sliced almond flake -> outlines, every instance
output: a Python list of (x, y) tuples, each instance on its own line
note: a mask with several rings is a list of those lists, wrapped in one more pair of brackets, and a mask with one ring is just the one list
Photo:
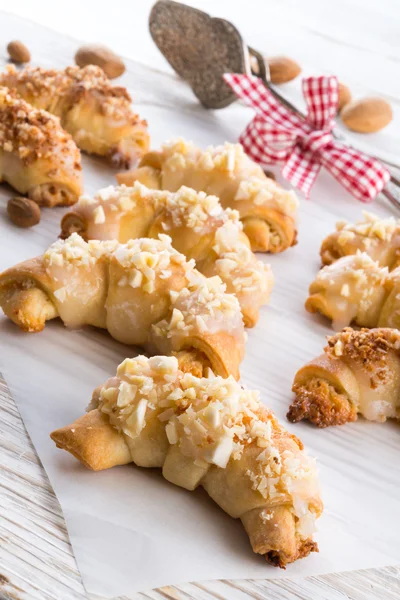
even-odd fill
[(57, 300), (62, 303), (66, 300), (68, 293), (67, 288), (65, 287), (61, 287), (53, 292)]
[(94, 222), (96, 224), (103, 224), (106, 222), (106, 218), (105, 213), (103, 208), (100, 204), (93, 212)]

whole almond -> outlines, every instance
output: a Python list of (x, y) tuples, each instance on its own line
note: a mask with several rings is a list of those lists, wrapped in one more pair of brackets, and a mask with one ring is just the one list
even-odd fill
[(26, 63), (30, 61), (31, 55), (29, 50), (21, 41), (13, 40), (7, 46), (7, 50), (11, 59), (12, 60), (17, 63)]
[(89, 44), (91, 45), (86, 45), (79, 48), (75, 55), (75, 61), (78, 66), (83, 67), (89, 65), (96, 65), (102, 68), (106, 75), (111, 79), (118, 77), (123, 74), (125, 70), (125, 66), (121, 58), (118, 56), (110, 49), (105, 46)]
[(340, 113), (344, 106), (349, 103), (351, 102), (351, 93), (349, 89), (346, 85), (339, 82), (339, 96), (338, 109), (338, 113)]
[(270, 57), (266, 59), (269, 65), (271, 81), (274, 84), (279, 84), (288, 82), (292, 80), (298, 76), (301, 71), (301, 67), (293, 60), (287, 57), (282, 56)]
[(255, 56), (250, 54), (249, 58), (251, 71), (256, 75), (260, 74), (259, 73), (259, 67), (258, 62)]
[(9, 200), (7, 207), (7, 212), (9, 217), (14, 224), (20, 227), (25, 228), (31, 227), (39, 223), (41, 214), (40, 207), (33, 201), (24, 197), (16, 197)]
[(367, 97), (347, 104), (341, 111), (341, 117), (344, 124), (350, 129), (356, 132), (363, 133), (371, 133), (379, 131), (389, 124), (393, 116), (392, 109), (389, 103), (382, 98), (372, 97)]
[(274, 173), (270, 170), (265, 170), (264, 168), (264, 173), (266, 176), (266, 177), (275, 181), (276, 181), (276, 178)]

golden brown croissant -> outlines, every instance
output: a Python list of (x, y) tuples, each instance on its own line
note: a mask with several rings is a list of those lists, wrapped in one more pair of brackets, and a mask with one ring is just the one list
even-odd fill
[(359, 252), (354, 255), (343, 257), (332, 264), (321, 269), (316, 278), (309, 288), (309, 296), (306, 302), (306, 309), (310, 312), (318, 312), (332, 320), (333, 328), (339, 330), (352, 323), (364, 327), (381, 327), (400, 328), (400, 267), (389, 273), (388, 267), (381, 267), (366, 254)]
[(37, 110), (2, 86), (0, 92), (0, 181), (5, 181), (19, 192), (27, 195), (39, 204), (47, 206), (70, 205), (76, 202), (82, 191), (82, 183), (80, 153), (70, 135), (62, 129), (57, 118), (42, 110)]
[(223, 210), (217, 197), (183, 187), (175, 193), (150, 190), (137, 181), (131, 189), (125, 186), (115, 187), (111, 186), (99, 191), (93, 198), (83, 196), (74, 210), (63, 217), (61, 237), (65, 237), (76, 231), (85, 239), (116, 239), (120, 242), (125, 242), (131, 238), (142, 237), (157, 238), (160, 233), (166, 233), (171, 237), (175, 249), (184, 254), (189, 259), (195, 259), (197, 269), (208, 277), (218, 275), (226, 285), (229, 293), (234, 292), (240, 303), (245, 325), (251, 327), (257, 322), (260, 307), (268, 301), (273, 284), (273, 276), (270, 267), (257, 260), (250, 249), (248, 240), (242, 230), (237, 211), (230, 209)]
[(20, 96), (35, 107), (44, 109), (59, 117), (62, 125), (72, 136), (79, 147), (86, 152), (106, 157), (116, 166), (127, 167), (149, 149), (149, 137), (146, 121), (142, 121), (132, 110), (131, 99), (126, 89), (122, 87), (113, 86), (100, 67), (90, 65), (83, 68), (71, 67), (61, 70), (28, 67), (19, 72), (11, 64), (0, 77), (0, 85), (15, 89)]
[(201, 378), (181, 371), (176, 357), (157, 356), (150, 358), (140, 356), (134, 359), (126, 359), (118, 368), (117, 375), (95, 390), (88, 413), (70, 425), (54, 431), (51, 436), (57, 446), (70, 452), (87, 467), (96, 471), (132, 462), (141, 467), (159, 467), (168, 481), (189, 490), (202, 486), (216, 503), (233, 518), (240, 518), (249, 536), (253, 550), (274, 565), (282, 567), (318, 549), (312, 538), (315, 520), (322, 512), (314, 460), (305, 455), (301, 442), (281, 426), (272, 413), (260, 402), (258, 393), (243, 389), (232, 377), (226, 378), (212, 376)]
[(354, 224), (341, 221), (336, 224), (336, 231), (325, 238), (322, 244), (320, 252), (322, 263), (327, 266), (343, 256), (352, 255), (360, 251), (364, 252), (383, 267), (388, 267), (390, 271), (400, 265), (400, 221), (392, 217), (382, 219), (371, 213), (363, 211), (364, 219)]
[(223, 146), (211, 147), (204, 152), (192, 144), (179, 140), (164, 145), (159, 152), (151, 152), (143, 157), (137, 169), (131, 172), (118, 174), (117, 179), (120, 184), (132, 185), (135, 181), (139, 181), (148, 187), (175, 192), (183, 185), (219, 197), (222, 208), (232, 208), (238, 211), (243, 224), (244, 232), (248, 237), (253, 251), (274, 252), (281, 252), (296, 243), (296, 217), (298, 202), (294, 193), (284, 190), (274, 181), (266, 176), (260, 167), (247, 156), (240, 144), (227, 144)]
[(123, 245), (113, 241), (106, 242), (92, 241), (87, 243), (76, 233), (64, 241), (59, 241), (52, 245), (43, 256), (19, 264), (0, 275), (0, 305), (6, 315), (25, 331), (41, 331), (47, 320), (59, 317), (67, 327), (77, 328), (89, 325), (105, 329), (120, 342), (144, 347), (151, 353), (169, 354), (177, 351), (195, 349), (207, 359), (215, 373), (225, 376), (231, 374), (239, 378), (239, 365), (244, 355), (245, 333), (239, 303), (233, 295), (225, 293), (225, 287), (218, 276), (207, 278), (194, 268), (194, 261), (188, 261), (172, 247), (169, 236), (161, 235), (159, 240), (149, 239), (132, 240)]
[(295, 377), (293, 387), (296, 397), (287, 414), (289, 421), (296, 422), (302, 419), (308, 419), (320, 428), (332, 425), (340, 425), (357, 419), (357, 413), (369, 420), (383, 422), (388, 418), (400, 419), (400, 332), (389, 328), (365, 329), (358, 331), (348, 328), (329, 338), (324, 354), (313, 360), (298, 371)]

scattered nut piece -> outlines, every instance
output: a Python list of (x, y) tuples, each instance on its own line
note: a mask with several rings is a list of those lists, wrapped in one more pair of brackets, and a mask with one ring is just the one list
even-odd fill
[(14, 224), (20, 227), (25, 228), (31, 227), (39, 223), (41, 214), (40, 207), (33, 201), (24, 197), (16, 197), (9, 200), (7, 207), (7, 212), (9, 217)]
[(7, 46), (7, 50), (11, 59), (12, 60), (17, 63), (26, 63), (30, 61), (31, 55), (29, 50), (22, 42), (17, 40), (12, 40)]
[(347, 104), (341, 111), (341, 117), (344, 124), (351, 130), (361, 133), (371, 133), (379, 131), (389, 124), (393, 117), (392, 109), (389, 103), (382, 98), (368, 97)]
[(267, 58), (270, 70), (271, 83), (275, 84), (279, 84), (288, 82), (292, 80), (298, 76), (301, 71), (301, 67), (293, 60), (287, 57), (281, 56), (271, 57)]
[(264, 168), (264, 174), (269, 178), (275, 181), (276, 179), (275, 175), (272, 171), (268, 170), (265, 170)]
[(339, 96), (338, 109), (338, 113), (340, 113), (344, 106), (351, 102), (351, 93), (348, 87), (345, 85), (339, 82)]
[(105, 46), (90, 44), (91, 45), (86, 45), (79, 48), (75, 55), (75, 61), (78, 66), (83, 67), (89, 65), (96, 65), (102, 68), (105, 74), (111, 79), (118, 77), (123, 74), (125, 70), (125, 66), (121, 58), (118, 56), (110, 49)]

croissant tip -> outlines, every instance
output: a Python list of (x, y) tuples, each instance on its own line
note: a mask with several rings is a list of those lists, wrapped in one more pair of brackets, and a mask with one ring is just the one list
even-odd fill
[(310, 539), (302, 541), (299, 545), (297, 551), (294, 555), (288, 556), (280, 552), (273, 550), (267, 552), (264, 556), (266, 562), (276, 567), (286, 570), (287, 565), (296, 561), (297, 560), (307, 557), (310, 553), (315, 552), (319, 552), (318, 544), (314, 541)]

